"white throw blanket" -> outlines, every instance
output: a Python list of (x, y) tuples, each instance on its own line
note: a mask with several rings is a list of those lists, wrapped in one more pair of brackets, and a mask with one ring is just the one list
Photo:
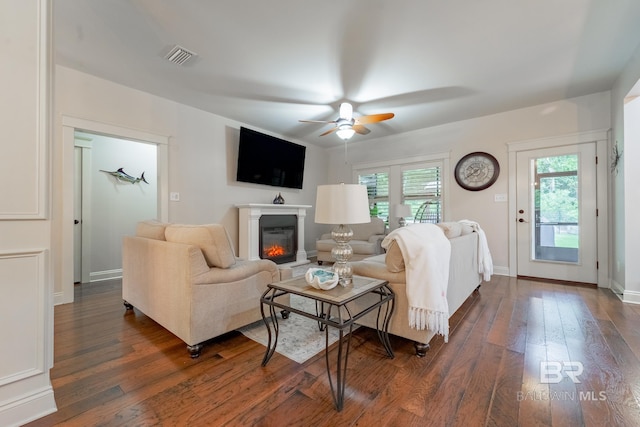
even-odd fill
[(474, 231), (478, 233), (479, 240), (478, 241), (478, 261), (479, 273), (483, 274), (483, 278), (485, 281), (489, 281), (493, 272), (493, 263), (490, 251), (488, 245), (486, 235), (477, 222), (468, 220), (460, 220), (459, 223), (471, 226)]
[(399, 228), (388, 234), (382, 242), (382, 247), (387, 248), (394, 239), (401, 250), (405, 264), (406, 290), (409, 308), (409, 327), (419, 330), (428, 329), (444, 336), (444, 342), (448, 342), (449, 326), (449, 311), (447, 297), (447, 291), (451, 251), (451, 244), (440, 227), (429, 223), (422, 223)]

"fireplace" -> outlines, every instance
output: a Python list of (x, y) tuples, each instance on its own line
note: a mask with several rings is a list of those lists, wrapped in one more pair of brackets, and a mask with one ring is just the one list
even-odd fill
[[(282, 266), (295, 266), (309, 263), (305, 249), (305, 239), (304, 235), (306, 211), (312, 206), (308, 205), (268, 204), (242, 204), (237, 206), (239, 210), (239, 257), (250, 260), (270, 259)], [(273, 244), (283, 247), (284, 252), (291, 253), (285, 256), (272, 254), (262, 255), (265, 242), (268, 248)], [(263, 234), (262, 225), (266, 223), (273, 229)], [(278, 252), (281, 248), (275, 248)], [(294, 229), (290, 229), (293, 224)], [(296, 223), (291, 224), (292, 220)]]
[(268, 259), (280, 264), (296, 261), (297, 243), (297, 215), (262, 215), (259, 221), (259, 256), (263, 259)]

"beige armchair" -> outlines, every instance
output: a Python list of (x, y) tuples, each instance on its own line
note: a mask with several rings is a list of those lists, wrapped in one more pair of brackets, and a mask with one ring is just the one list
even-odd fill
[[(349, 243), (353, 251), (351, 261), (356, 261), (376, 255), (384, 253), (381, 243), (388, 232), (388, 230), (383, 220), (377, 217), (371, 217), (371, 223), (349, 225), (353, 232), (353, 237)], [(331, 251), (336, 244), (329, 233), (323, 235), (316, 242), (317, 258), (318, 264), (323, 265), (321, 264), (326, 261), (333, 262)]]
[(147, 221), (137, 224), (136, 236), (125, 236), (123, 242), (123, 296), (125, 307), (132, 311), (134, 306), (185, 342), (192, 358), (199, 357), (203, 342), (261, 319), (260, 298), (269, 284), (291, 276), (291, 269), (279, 269), (275, 263), (269, 260), (246, 261), (236, 258), (224, 227), (218, 224), (202, 225), (183, 225)]

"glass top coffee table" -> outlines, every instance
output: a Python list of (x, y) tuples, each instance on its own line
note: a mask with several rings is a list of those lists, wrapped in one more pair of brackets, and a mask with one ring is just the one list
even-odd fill
[[(275, 351), (277, 345), (279, 326), (276, 314), (277, 308), (298, 314), (317, 321), (320, 329), (326, 331), (325, 357), (332, 396), (337, 410), (341, 411), (343, 407), (350, 339), (353, 326), (359, 318), (377, 309), (377, 334), (389, 358), (394, 358), (388, 334), (389, 322), (394, 309), (394, 294), (387, 281), (359, 276), (353, 276), (353, 283), (345, 287), (339, 285), (330, 290), (314, 289), (302, 276), (280, 282), (269, 284), (261, 299), (261, 310), (263, 319), (268, 330), (268, 343), (262, 366), (266, 365)], [(335, 390), (329, 355), (329, 327), (337, 328), (339, 332), (337, 357), (336, 384)], [(293, 306), (280, 297), (287, 294), (294, 294), (315, 301), (315, 313), (308, 312)], [(369, 304), (359, 305), (365, 307), (353, 312), (350, 302), (366, 295), (374, 295)], [(265, 307), (268, 307), (269, 313), (265, 314)]]

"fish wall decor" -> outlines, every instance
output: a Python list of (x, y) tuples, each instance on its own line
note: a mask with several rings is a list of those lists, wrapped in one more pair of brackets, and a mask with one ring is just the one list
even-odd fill
[(144, 172), (142, 172), (141, 177), (137, 178), (128, 174), (124, 172), (123, 168), (119, 168), (117, 171), (113, 171), (99, 170), (106, 173), (114, 177), (120, 181), (129, 183), (133, 184), (137, 183), (141, 181), (148, 184), (144, 176)]

